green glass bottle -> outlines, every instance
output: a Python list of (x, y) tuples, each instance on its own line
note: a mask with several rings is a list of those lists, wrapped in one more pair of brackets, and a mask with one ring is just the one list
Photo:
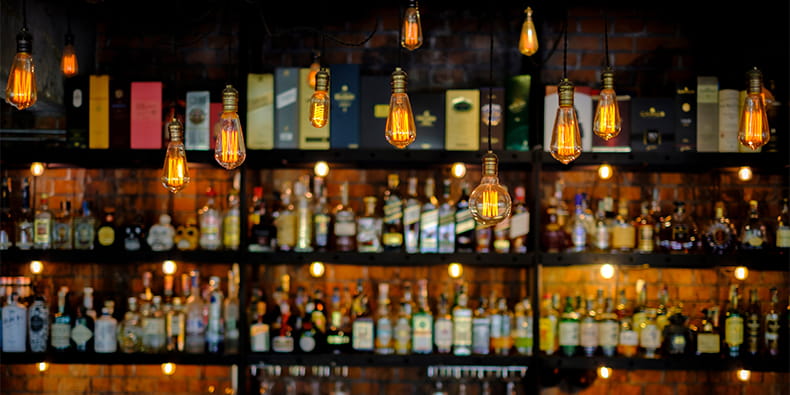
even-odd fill
[(578, 313), (575, 309), (573, 299), (571, 296), (567, 296), (564, 310), (560, 318), (559, 325), (559, 345), (562, 353), (566, 356), (571, 356), (575, 355), (580, 343), (580, 319)]
[(730, 302), (726, 312), (725, 325), (725, 344), (727, 348), (727, 352), (730, 357), (739, 357), (741, 354), (741, 347), (744, 341), (744, 316), (739, 307), (738, 285), (731, 285), (729, 298)]

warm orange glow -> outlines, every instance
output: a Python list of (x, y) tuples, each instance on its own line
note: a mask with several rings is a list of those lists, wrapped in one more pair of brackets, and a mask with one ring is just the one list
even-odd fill
[(385, 136), (389, 143), (398, 148), (404, 148), (416, 140), (416, 128), (413, 113), (407, 93), (393, 93), (390, 100), (389, 112), (386, 123)]
[(581, 153), (581, 137), (575, 112), (572, 106), (567, 107), (559, 106), (552, 134), (552, 139), (550, 149), (551, 155), (557, 160), (565, 164), (567, 164), (579, 157)]
[(78, 73), (78, 66), (76, 54), (74, 48), (73, 44), (65, 44), (63, 52), (61, 62), (61, 70), (66, 77), (72, 77)]
[(622, 123), (618, 105), (615, 93), (613, 89), (602, 89), (600, 93), (600, 97), (594, 118), (593, 127), (593, 132), (598, 136), (605, 140), (609, 140), (620, 134)]
[(519, 42), (519, 50), (523, 55), (530, 56), (536, 53), (539, 47), (536, 30), (532, 18), (532, 10), (529, 6), (525, 11), (527, 16), (522, 26)]
[(216, 137), (215, 150), (215, 159), (221, 166), (229, 170), (237, 167), (243, 163), (246, 157), (246, 149), (239, 118), (236, 112), (231, 112), (227, 111), (222, 113), (220, 120), (220, 130)]
[(320, 69), (320, 64), (316, 61), (310, 65), (310, 70), (307, 76), (310, 87), (314, 89), (316, 84), (316, 77), (317, 73)]
[(22, 52), (18, 52), (15, 56), (10, 70), (6, 88), (6, 102), (20, 110), (31, 107), (37, 101), (37, 89), (34, 64), (33, 59), (30, 53)]
[(416, 6), (411, 6), (405, 10), (402, 31), (401, 45), (408, 50), (414, 50), (418, 48), (422, 45), (423, 41), (422, 27), (421, 26), (419, 11)]
[(759, 93), (747, 95), (744, 101), (743, 108), (740, 119), (738, 138), (741, 144), (750, 148), (756, 150), (766, 144), (770, 138), (770, 132), (763, 97)]
[(329, 107), (330, 105), (329, 96), (326, 91), (320, 90), (316, 90), (313, 94), (310, 100), (309, 115), (312, 125), (317, 128), (321, 128), (327, 125), (329, 116)]
[(482, 208), (481, 212), (483, 216), (491, 217), (495, 217), (499, 215), (498, 202), (498, 192), (494, 190), (487, 190), (482, 193)]
[(183, 189), (190, 181), (190, 177), (188, 171), (187, 162), (183, 147), (181, 143), (181, 148), (168, 146), (162, 173), (161, 180), (166, 189), (167, 189), (171, 192), (175, 193)]

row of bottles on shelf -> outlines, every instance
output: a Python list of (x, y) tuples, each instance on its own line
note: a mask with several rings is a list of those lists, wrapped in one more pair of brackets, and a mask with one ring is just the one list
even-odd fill
[(790, 205), (786, 197), (782, 200), (780, 213), (775, 221), (769, 221), (762, 217), (757, 200), (750, 200), (746, 219), (738, 227), (728, 215), (723, 201), (715, 201), (713, 217), (697, 220), (688, 212), (685, 201), (675, 201), (673, 212), (662, 212), (655, 189), (653, 200), (641, 202), (639, 215), (632, 217), (626, 200), (620, 200), (615, 211), (614, 199), (607, 195), (598, 202), (597, 211), (593, 213), (587, 193), (578, 193), (574, 196), (573, 209), (569, 210), (562, 197), (559, 185), (546, 210), (545, 224), (540, 237), (542, 250), (549, 252), (579, 252), (652, 253), (657, 252), (686, 254), (690, 253), (729, 254), (739, 251), (776, 251), (785, 253), (790, 251)]
[(684, 313), (682, 303), (670, 305), (666, 287), (658, 291), (658, 305), (650, 306), (647, 302), (647, 287), (641, 279), (637, 284), (638, 292), (636, 305), (630, 308), (624, 290), (620, 289), (617, 302), (611, 297), (604, 298), (603, 290), (598, 290), (597, 295), (584, 300), (581, 296), (567, 296), (561, 306), (559, 294), (545, 295), (539, 319), (540, 335), (539, 347), (544, 355), (560, 354), (566, 356), (615, 356), (652, 358), (685, 355), (722, 355), (735, 358), (750, 356), (778, 357), (781, 353), (786, 354), (790, 332), (790, 302), (785, 313), (781, 312), (778, 291), (775, 287), (770, 290), (770, 300), (765, 308), (761, 307), (757, 289), (750, 289), (748, 303), (743, 302), (740, 286), (731, 284), (729, 299), (721, 311), (718, 305), (703, 308), (700, 316), (689, 317)]

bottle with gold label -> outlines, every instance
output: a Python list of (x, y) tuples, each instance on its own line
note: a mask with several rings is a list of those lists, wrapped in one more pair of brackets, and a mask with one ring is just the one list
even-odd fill
[(380, 252), (382, 249), (382, 218), (376, 213), (377, 198), (374, 196), (367, 196), (363, 199), (364, 207), (364, 211), (362, 215), (357, 218), (357, 226), (356, 243), (358, 252)]
[(772, 287), (770, 291), (770, 306), (764, 316), (764, 335), (763, 335), (766, 354), (775, 357), (779, 355), (780, 345), (779, 341), (780, 335), (780, 317), (778, 307), (779, 300), (778, 297), (778, 291), (776, 287)]
[(313, 210), (313, 248), (317, 251), (328, 251), (330, 247), (333, 224), (333, 220), (328, 203), (327, 190), (323, 177), (314, 177), (314, 187), (313, 196), (315, 203)]
[(790, 253), (790, 204), (787, 198), (783, 198), (781, 206), (780, 213), (777, 218), (776, 225), (776, 248), (780, 254), (786, 254)]
[(377, 313), (375, 328), (375, 352), (378, 354), (394, 354), (393, 329), (393, 325), (390, 313), (389, 284), (385, 282), (380, 282), (378, 286)]
[(420, 252), (420, 242), (421, 214), (422, 202), (418, 195), (418, 177), (409, 177), (407, 185), (407, 195), (403, 203), (403, 218), (404, 248), (407, 253), (415, 253)]
[(395, 354), (404, 355), (411, 353), (412, 343), (412, 328), (411, 323), (414, 306), (412, 299), (412, 291), (410, 282), (405, 282), (403, 288), (403, 295), (400, 302), (398, 312), (393, 327), (393, 346)]
[(309, 176), (304, 176), (294, 184), (294, 195), (296, 199), (296, 244), (294, 250), (301, 252), (312, 252), (313, 248), (312, 244), (313, 220), (312, 206), (313, 195), (309, 188)]
[(388, 186), (384, 193), (383, 202), (383, 207), (384, 215), (383, 219), (382, 246), (385, 251), (402, 251), (404, 246), (403, 200), (399, 191), (399, 177), (397, 173), (392, 173), (388, 175)]
[(439, 248), (439, 237), (438, 233), (439, 219), (439, 201), (435, 194), (435, 183), (433, 178), (429, 178), (425, 180), (424, 193), (425, 199), (422, 205), (420, 215), (420, 233), (419, 237), (420, 241), (420, 253), (437, 253)]
[(734, 225), (726, 215), (723, 201), (716, 201), (714, 209), (714, 217), (703, 230), (702, 241), (703, 239), (703, 246), (708, 253), (719, 255), (728, 254), (734, 251), (737, 245), (737, 234)]
[(766, 226), (764, 222), (760, 217), (758, 202), (755, 200), (750, 200), (749, 205), (748, 218), (744, 223), (740, 232), (740, 249), (748, 251), (760, 251), (766, 249), (768, 246), (768, 234)]
[(734, 284), (730, 286), (729, 299), (729, 305), (726, 312), (725, 321), (725, 337), (724, 342), (726, 346), (728, 356), (736, 358), (741, 356), (741, 349), (744, 342), (744, 316), (739, 306), (739, 290), (738, 285)]
[(696, 332), (696, 347), (695, 354), (697, 355), (710, 354), (720, 354), (720, 335), (715, 324), (718, 320), (718, 307), (712, 307), (714, 308), (702, 310), (703, 315), (701, 323), (698, 326)]
[(297, 233), (297, 228), (296, 224), (297, 220), (296, 210), (293, 201), (293, 191), (291, 182), (286, 182), (283, 186), (281, 193), (281, 205), (273, 215), (277, 238), (277, 247), (279, 251), (293, 251), (296, 245)]
[(240, 219), (239, 196), (238, 191), (234, 190), (231, 190), (227, 198), (227, 207), (223, 216), (222, 223), (222, 235), (223, 247), (228, 250), (238, 250), (240, 243)]
[(96, 249), (115, 249), (118, 244), (118, 234), (115, 216), (115, 207), (105, 207), (104, 210), (101, 223), (97, 229), (96, 234)]
[(636, 246), (636, 231), (635, 226), (631, 219), (626, 201), (621, 199), (618, 205), (618, 213), (615, 219), (612, 229), (612, 252), (630, 252), (634, 250)]
[(648, 201), (641, 202), (640, 211), (640, 215), (636, 218), (634, 222), (636, 236), (636, 252), (641, 253), (653, 253), (655, 249), (655, 222), (649, 212)]
[(749, 306), (746, 312), (745, 333), (746, 352), (750, 355), (754, 356), (760, 352), (762, 347), (761, 336), (762, 336), (761, 323), (762, 319), (760, 305), (757, 289), (750, 289), (749, 298)]
[(33, 247), (36, 249), (51, 249), (53, 246), (52, 233), (54, 222), (54, 216), (48, 205), (48, 194), (42, 192), (39, 208), (35, 211), (33, 227), (34, 232)]
[(550, 356), (556, 352), (558, 344), (557, 339), (557, 327), (559, 314), (554, 306), (553, 299), (555, 297), (547, 293), (544, 297), (539, 320), (539, 343), (540, 351)]

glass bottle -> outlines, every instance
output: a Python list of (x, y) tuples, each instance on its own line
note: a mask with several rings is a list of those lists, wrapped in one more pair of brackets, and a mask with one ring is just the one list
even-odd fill
[(613, 223), (608, 216), (613, 210), (613, 200), (609, 195), (599, 201), (595, 218), (595, 225), (593, 233), (591, 237), (592, 250), (596, 252), (610, 252), (611, 247), (612, 229)]
[(618, 337), (619, 325), (617, 317), (614, 311), (614, 302), (611, 297), (607, 297), (605, 300), (602, 312), (597, 315), (598, 335), (598, 343), (604, 356), (611, 357), (615, 355), (616, 350), (618, 343)]
[(499, 253), (508, 253), (511, 251), (510, 240), (510, 235), (511, 217), (504, 218), (505, 219), (493, 226), (493, 240), (492, 245), (494, 252)]
[(75, 350), (79, 352), (93, 352), (94, 334), (94, 320), (91, 316), (87, 314), (88, 310), (92, 310), (92, 289), (85, 288), (83, 294), (83, 303), (77, 307), (75, 316), (72, 324), (70, 336), (72, 341), (72, 345)]
[(32, 303), (28, 309), (27, 313), (28, 323), (27, 322), (29, 344), (31, 352), (46, 352), (48, 347), (49, 333), (49, 307), (43, 295), (35, 295)]
[(571, 241), (568, 251), (573, 252), (582, 252), (587, 250), (588, 246), (588, 229), (586, 215), (583, 204), (584, 196), (582, 193), (576, 193), (574, 200), (574, 213), (570, 220), (569, 232)]
[(573, 301), (571, 296), (567, 296), (565, 302), (565, 307), (558, 324), (559, 347), (563, 355), (568, 356), (573, 356), (575, 355), (580, 343), (580, 321), (579, 316), (573, 305)]
[(95, 322), (95, 335), (94, 348), (96, 353), (113, 353), (117, 352), (118, 343), (117, 334), (118, 329), (117, 320), (112, 317), (114, 302), (111, 301), (107, 301), (101, 311), (101, 314)]
[(332, 293), (330, 300), (330, 316), (329, 325), (327, 331), (327, 345), (328, 351), (334, 354), (343, 354), (350, 351), (350, 330), (344, 326), (343, 318), (349, 313), (344, 307), (342, 303), (339, 287), (334, 287)]
[(294, 193), (296, 200), (296, 244), (294, 250), (301, 252), (312, 252), (313, 248), (312, 244), (313, 238), (313, 214), (312, 212), (313, 206), (312, 202), (314, 197), (312, 193), (309, 189), (309, 176), (304, 176), (294, 184)]
[(205, 338), (206, 324), (203, 312), (204, 308), (204, 304), (199, 283), (199, 272), (193, 269), (190, 273), (190, 282), (191, 290), (185, 307), (186, 323), (185, 321), (186, 330), (185, 349), (187, 353), (203, 353), (205, 350)]
[(530, 213), (526, 201), (526, 192), (524, 186), (519, 185), (514, 190), (515, 197), (510, 222), (509, 235), (511, 252), (516, 253), (526, 253), (528, 249), (527, 246), (527, 236), (529, 232), (530, 222)]
[(60, 203), (60, 210), (55, 217), (52, 232), (52, 243), (54, 249), (69, 250), (73, 248), (73, 218), (71, 212), (71, 202), (68, 200), (62, 200)]
[(141, 307), (142, 314), (143, 342), (143, 351), (149, 353), (161, 353), (165, 351), (167, 345), (166, 322), (166, 318), (162, 308), (160, 295), (154, 295), (150, 303), (144, 303)]
[(266, 302), (262, 300), (258, 300), (255, 304), (255, 315), (251, 316), (250, 335), (250, 350), (253, 352), (268, 352), (270, 349), (270, 325), (265, 321), (266, 313)]
[(112, 249), (116, 249), (118, 238), (116, 227), (115, 207), (105, 207), (103, 211), (102, 221), (96, 231), (96, 248), (105, 250)]
[(170, 352), (183, 352), (185, 348), (186, 330), (186, 315), (185, 315), (183, 302), (181, 297), (174, 297), (172, 301), (172, 307), (166, 313), (166, 330), (167, 342), (166, 349)]
[(409, 177), (407, 181), (407, 195), (403, 203), (403, 216), (404, 248), (407, 253), (415, 253), (420, 252), (420, 246), (421, 210), (422, 202), (418, 195), (418, 177)]
[(129, 297), (127, 300), (127, 309), (123, 320), (118, 328), (118, 341), (121, 351), (125, 353), (134, 353), (142, 350), (143, 332), (140, 317), (137, 310), (137, 297)]
[(467, 306), (468, 298), (466, 291), (466, 286), (462, 283), (456, 296), (456, 303), (452, 310), (453, 324), (453, 355), (471, 355), (472, 351), (473, 334), (472, 329), (472, 321), (473, 313), (472, 309)]
[(12, 247), (15, 240), (15, 219), (10, 204), (10, 195), (11, 177), (2, 177), (2, 187), (0, 187), (0, 250), (7, 250)]
[(2, 348), (3, 352), (26, 352), (27, 348), (27, 335), (28, 331), (27, 326), (28, 322), (27, 313), (27, 308), (21, 303), (20, 294), (16, 291), (8, 293), (7, 303), (2, 308)]
[(362, 280), (360, 279), (357, 284), (356, 291), (352, 301), (351, 316), (352, 314), (352, 347), (354, 351), (361, 352), (372, 352), (374, 349), (374, 323), (367, 294), (365, 293)]
[(380, 282), (378, 285), (377, 314), (375, 326), (375, 352), (378, 354), (390, 354), (394, 353), (393, 336), (393, 326), (390, 314), (389, 303), (390, 305), (389, 292), (389, 284), (385, 282)]
[[(513, 345), (513, 336), (512, 331), (513, 315), (508, 308), (506, 298), (499, 298), (496, 302), (495, 306), (489, 314), (490, 322), (490, 348), (495, 355), (509, 355)], [(491, 303), (493, 306), (495, 300), (492, 294)]]
[(419, 234), (420, 244), (420, 253), (437, 253), (439, 248), (439, 237), (438, 233), (439, 219), (439, 201), (435, 194), (435, 182), (433, 178), (429, 178), (425, 180), (424, 191), (425, 200), (421, 208), (420, 218), (419, 222), (420, 226)]
[(469, 186), (466, 181), (462, 181), (461, 186), (461, 193), (455, 204), (455, 252), (459, 252), (466, 253), (475, 251), (476, 242), (475, 237), (475, 233), (476, 223), (469, 209)]
[(333, 217), (328, 204), (327, 190), (322, 177), (314, 177), (314, 190), (313, 195), (316, 200), (315, 206), (313, 209), (313, 217), (312, 222), (314, 227), (313, 232), (313, 246), (316, 251), (328, 251), (331, 246), (331, 241), (333, 225)]
[(726, 215), (724, 201), (716, 201), (714, 208), (714, 217), (705, 228), (702, 239), (705, 250), (710, 254), (721, 255), (732, 253), (735, 249), (737, 244), (737, 233), (734, 225)]
[(612, 251), (628, 253), (634, 250), (636, 246), (636, 229), (634, 224), (631, 220), (626, 200), (620, 200), (618, 206), (618, 213), (615, 219), (612, 231)]
[(226, 353), (239, 353), (239, 335), (240, 304), (239, 297), (240, 271), (238, 263), (234, 263), (231, 270), (228, 271), (228, 297), (224, 300), (223, 313), (224, 335), (224, 347)]
[(317, 352), (325, 352), (327, 344), (327, 309), (328, 307), (324, 299), (324, 292), (320, 289), (315, 289), (313, 293), (313, 297), (312, 301), (314, 308), (309, 318), (312, 323), (314, 338), (316, 342), (315, 348)]
[(42, 192), (39, 207), (36, 211), (34, 218), (34, 240), (33, 247), (36, 249), (49, 249), (53, 248), (53, 242), (52, 233), (54, 222), (54, 216), (48, 205), (48, 194)]
[(744, 342), (744, 317), (739, 306), (739, 292), (738, 285), (734, 284), (730, 286), (729, 305), (726, 312), (725, 321), (725, 337), (724, 342), (726, 346), (728, 356), (736, 358), (741, 356), (741, 348)]
[(240, 226), (240, 217), (241, 215), (239, 205), (239, 194), (237, 190), (233, 189), (228, 193), (227, 200), (227, 206), (222, 219), (222, 245), (225, 250), (238, 250), (240, 243), (241, 233)]
[(82, 214), (74, 218), (73, 224), (74, 228), (73, 232), (74, 240), (74, 248), (81, 250), (90, 250), (94, 248), (94, 243), (96, 228), (96, 220), (91, 211), (89, 201), (83, 199), (82, 206)]
[(647, 293), (647, 286), (643, 279), (639, 279), (636, 284), (637, 296), (636, 304), (632, 314), (633, 327), (641, 340), (641, 331), (644, 327), (644, 322), (646, 322), (648, 318)]
[(298, 316), (298, 314), (291, 313), (291, 306), (288, 300), (288, 285), (284, 283), (278, 293), (279, 295), (275, 300), (278, 304), (278, 312), (275, 317), (272, 327), (273, 331), (272, 338), (272, 351), (279, 353), (292, 353), (295, 349), (295, 343), (294, 324), (297, 320), (292, 320), (292, 314)]
[(455, 210), (453, 202), (451, 199), (451, 179), (443, 179), (443, 186), (442, 199), (438, 211), (439, 222), (438, 227), (438, 253), (453, 253), (455, 250)]
[(211, 276), (209, 280), (208, 320), (206, 327), (206, 348), (208, 353), (219, 353), (223, 352), (224, 342), (224, 329), (222, 324), (223, 312), (224, 296), (220, 288), (220, 276)]
[(545, 252), (552, 253), (558, 253), (564, 251), (569, 244), (570, 246), (570, 241), (568, 236), (560, 225), (558, 213), (558, 205), (559, 203), (555, 197), (551, 197), (547, 206), (545, 214), (546, 220), (541, 236), (541, 246)]
[(435, 320), (433, 324), (434, 342), (436, 352), (440, 354), (448, 354), (452, 352), (453, 348), (453, 336), (454, 332), (453, 325), (453, 318), (449, 309), (449, 304), (447, 296), (443, 292), (440, 296), (437, 308), (437, 312)]
[(555, 297), (550, 294), (546, 294), (543, 299), (543, 303), (541, 308), (539, 322), (539, 343), (540, 351), (549, 356), (554, 355), (558, 346), (558, 332), (559, 312), (554, 308), (555, 304), (553, 300)]
[(221, 227), (222, 223), (221, 215), (215, 204), (215, 200), (217, 193), (213, 187), (209, 187), (206, 192), (206, 202), (204, 206), (198, 210), (199, 226), (199, 245), (201, 249), (208, 250), (219, 250), (223, 242), (221, 237), (222, 231)]
[(747, 251), (765, 250), (768, 244), (768, 237), (767, 228), (760, 216), (758, 204), (757, 200), (750, 200), (749, 203), (748, 219), (743, 225), (740, 232), (740, 249)]
[(263, 188), (257, 185), (254, 189), (254, 198), (253, 213), (250, 217), (250, 237), (248, 249), (252, 252), (269, 252), (275, 250), (275, 243), (277, 239), (277, 229), (274, 224), (274, 220), (266, 205), (266, 201), (263, 196)]
[(640, 208), (640, 215), (636, 218), (634, 222), (636, 229), (636, 252), (644, 254), (649, 254), (654, 252), (655, 248), (655, 223), (653, 217), (650, 213), (649, 203), (646, 201), (642, 201)]
[(403, 295), (400, 301), (399, 306), (398, 313), (395, 319), (393, 330), (393, 343), (394, 353), (400, 355), (410, 354), (412, 345), (412, 328), (411, 323), (414, 306), (412, 298), (412, 291), (410, 282), (405, 282), (403, 288)]
[(718, 307), (708, 309), (702, 309), (703, 317), (700, 325), (698, 326), (696, 334), (696, 347), (695, 354), (698, 355), (709, 354), (718, 355), (720, 352), (720, 336), (715, 323), (718, 322)]
[(533, 309), (529, 298), (525, 298), (514, 306), (514, 320), (512, 334), (514, 346), (517, 354), (522, 355), (529, 356), (533, 355), (534, 334), (533, 332), (534, 324)]
[(749, 306), (746, 311), (745, 332), (745, 349), (748, 354), (754, 356), (758, 354), (761, 350), (761, 338), (762, 334), (761, 325), (762, 318), (757, 289), (750, 289), (749, 298)]
[(58, 292), (58, 310), (53, 319), (51, 329), (51, 336), (50, 336), (52, 348), (57, 351), (68, 351), (71, 347), (71, 332), (72, 318), (67, 309), (67, 299), (69, 292), (68, 286), (61, 286)]
[(411, 328), (412, 326), (412, 351), (417, 354), (430, 354), (433, 350), (433, 318), (428, 301), (427, 279), (420, 279), (418, 282), (417, 305), (417, 309), (412, 315)]
[(145, 244), (145, 236), (143, 226), (143, 218), (141, 214), (134, 214), (132, 220), (128, 222), (123, 228), (123, 241), (124, 249), (128, 251), (138, 251), (142, 249)]
[(376, 210), (377, 198), (374, 196), (367, 196), (363, 199), (364, 205), (364, 214), (357, 219), (357, 231), (356, 242), (358, 252), (380, 252), (382, 249), (381, 239), (382, 235), (382, 218), (377, 215)]
[(334, 243), (334, 250), (343, 252), (354, 251), (357, 249), (356, 240), (357, 231), (356, 220), (356, 216), (353, 209), (349, 204), (349, 186), (346, 180), (340, 187), (340, 203), (334, 208), (334, 218), (332, 227)]
[(663, 341), (663, 349), (665, 355), (684, 355), (688, 353), (690, 342), (690, 335), (689, 330), (685, 325), (687, 317), (682, 314), (681, 311), (675, 311), (669, 317), (669, 323), (664, 329), (662, 333)]
[(770, 290), (770, 306), (764, 315), (764, 347), (768, 356), (775, 357), (779, 355), (780, 346), (779, 342), (780, 334), (780, 318), (778, 308), (779, 299), (778, 298), (778, 291), (776, 287), (772, 287)]
[(585, 303), (585, 313), (580, 322), (580, 334), (579, 343), (586, 357), (591, 357), (596, 354), (599, 344), (599, 336), (598, 313), (594, 308), (593, 299), (587, 299)]
[(696, 251), (699, 243), (696, 224), (691, 219), (686, 211), (685, 203), (678, 200), (675, 204), (675, 211), (670, 215), (664, 216), (658, 234), (658, 245), (663, 251), (671, 253), (685, 254)]
[(383, 202), (383, 209), (384, 215), (383, 219), (382, 246), (385, 251), (402, 251), (404, 246), (403, 233), (404, 235), (403, 215), (404, 203), (399, 190), (399, 176), (395, 173), (388, 174), (388, 186), (384, 193)]
[(28, 250), (33, 248), (34, 238), (34, 227), (30, 203), (30, 189), (29, 180), (26, 176), (22, 181), (21, 196), (21, 207), (16, 224), (16, 247), (22, 250)]
[(493, 226), (485, 225), (481, 223), (476, 223), (475, 230), (475, 252), (482, 253), (488, 253), (491, 251), (493, 238)]
[(790, 204), (788, 198), (782, 198), (780, 213), (777, 218), (775, 236), (776, 234), (776, 246), (780, 254), (787, 254), (790, 250)]
[(640, 326), (639, 339), (640, 348), (643, 349), (645, 358), (656, 358), (657, 356), (656, 352), (661, 347), (660, 332), (656, 320), (656, 308), (649, 308), (645, 310), (645, 319)]
[(174, 245), (175, 228), (171, 225), (171, 216), (163, 212), (159, 217), (158, 223), (151, 226), (146, 237), (148, 246), (153, 251), (171, 251)]
[(295, 205), (293, 203), (293, 191), (291, 182), (285, 182), (280, 195), (281, 203), (279, 208), (274, 215), (274, 221), (277, 233), (277, 248), (281, 251), (292, 251), (295, 249), (297, 236), (297, 218)]
[(618, 316), (619, 326), (619, 332), (617, 350), (618, 355), (626, 357), (633, 357), (637, 354), (639, 342), (639, 335), (635, 329), (634, 322), (628, 307), (628, 302), (625, 295), (625, 290), (621, 289), (619, 292), (616, 314)]

